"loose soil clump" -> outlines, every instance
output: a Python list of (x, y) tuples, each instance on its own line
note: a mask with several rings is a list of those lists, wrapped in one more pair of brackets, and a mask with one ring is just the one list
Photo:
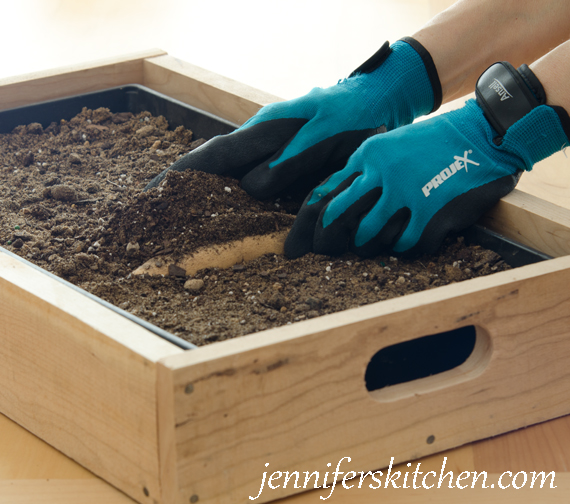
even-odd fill
[(194, 139), (191, 131), (180, 127), (170, 131), (165, 117), (153, 117), (147, 112), (136, 115), (128, 113), (113, 114), (104, 108), (84, 111), (69, 121), (54, 123), (44, 129), (40, 123), (18, 126), (12, 133), (0, 135), (0, 245), (123, 309), (197, 345), (222, 340), (496, 272), (510, 268), (496, 253), (477, 246), (465, 246), (461, 237), (448, 239), (438, 254), (413, 261), (387, 256), (364, 260), (350, 254), (335, 258), (311, 254), (295, 260), (272, 254), (225, 270), (206, 269), (189, 278), (174, 269), (165, 277), (132, 276), (131, 271), (151, 258), (159, 264), (163, 255), (184, 255), (201, 247), (286, 229), (292, 224), (298, 201), (256, 201), (243, 191), (236, 180), (197, 172), (171, 173), (159, 187), (143, 194), (145, 185), (180, 156), (204, 143), (204, 139)]

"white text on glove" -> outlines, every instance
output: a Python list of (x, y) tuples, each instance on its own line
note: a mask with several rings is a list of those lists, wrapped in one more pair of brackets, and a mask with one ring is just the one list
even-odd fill
[(470, 163), (476, 166), (480, 164), (467, 158), (468, 154), (472, 154), (472, 150), (469, 150), (464, 152), (463, 157), (459, 156), (454, 156), (455, 161), (445, 168), (438, 174), (433, 177), (422, 189), (423, 192), (426, 197), (430, 196), (432, 190), (437, 188), (452, 176), (456, 174), (460, 170), (464, 168), (467, 173), (468, 171), (467, 164)]

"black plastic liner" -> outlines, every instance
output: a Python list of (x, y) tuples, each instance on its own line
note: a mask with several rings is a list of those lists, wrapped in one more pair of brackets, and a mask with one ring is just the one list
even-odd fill
[[(140, 85), (133, 84), (26, 106), (0, 111), (0, 133), (10, 133), (16, 126), (36, 122), (41, 123), (44, 128), (62, 119), (69, 120), (80, 112), (83, 107), (94, 109), (101, 107), (109, 108), (113, 113), (130, 112), (136, 114), (146, 110), (155, 116), (162, 115), (168, 120), (170, 129), (183, 126), (193, 131), (195, 138), (203, 138), (207, 140), (215, 136), (229, 133), (235, 129), (237, 125)], [(544, 260), (550, 257), (521, 245), (479, 226), (474, 226), (463, 233), (468, 243), (475, 243), (499, 253), (509, 265), (516, 267)], [(183, 349), (194, 349), (196, 346), (113, 305), (58, 277), (1, 247), (3, 252), (19, 260), (61, 282), (78, 292), (94, 300)], [(456, 355), (454, 363), (458, 359), (466, 360), (475, 338), (454, 338), (443, 332), (438, 345), (440, 349), (443, 342), (450, 346), (450, 354)], [(371, 380), (370, 390), (377, 388), (378, 382), (373, 376), (373, 372), (367, 379)], [(446, 358), (443, 368), (452, 362)], [(457, 349), (453, 345), (453, 340), (458, 342)], [(396, 355), (394, 362), (401, 358)], [(406, 348), (406, 353), (414, 348)]]
[(546, 260), (553, 258), (546, 254), (520, 244), (499, 234), (479, 225), (474, 225), (461, 233), (465, 238), (466, 244), (476, 244), (493, 251), (499, 254), (506, 263), (513, 267), (518, 267)]

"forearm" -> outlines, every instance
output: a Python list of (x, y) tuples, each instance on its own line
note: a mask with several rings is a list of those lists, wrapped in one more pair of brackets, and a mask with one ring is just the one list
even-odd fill
[(540, 81), (545, 90), (548, 105), (555, 106), (560, 106), (570, 113), (570, 91), (568, 84), (570, 81), (570, 40), (559, 46), (531, 65), (531, 68)]
[[(570, 34), (570, 2), (566, 0), (551, 0), (538, 2), (534, 0), (460, 0), (450, 8), (435, 17), (424, 27), (413, 35), (430, 53), (434, 61), (442, 85), (443, 99), (444, 103), (472, 92), (478, 77), (488, 66), (497, 61), (508, 61), (516, 67), (523, 63), (529, 64), (569, 38)], [(560, 70), (553, 69), (548, 71), (547, 78), (554, 77)]]

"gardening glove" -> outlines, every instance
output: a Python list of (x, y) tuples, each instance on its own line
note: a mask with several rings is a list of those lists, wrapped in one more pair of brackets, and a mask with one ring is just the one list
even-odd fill
[(526, 64), (516, 70), (509, 63), (495, 63), (481, 75), (476, 87), (476, 100), (468, 100), (463, 108), (371, 138), (364, 143), (349, 160), (345, 168), (334, 174), (307, 196), (285, 243), (285, 254), (292, 258), (311, 252), (334, 255), (350, 250), (363, 257), (371, 257), (385, 252), (406, 253), (434, 253), (449, 232), (457, 232), (475, 223), (481, 216), (514, 188), (522, 172), (531, 170), (534, 164), (567, 146), (570, 121), (564, 108), (545, 106), (546, 99), (543, 87)]
[(405, 38), (389, 46), (387, 41), (380, 50), (347, 78), (328, 88), (316, 88), (303, 97), (266, 106), (237, 130), (227, 135), (216, 137), (178, 160), (151, 181), (144, 190), (156, 187), (170, 170), (183, 171), (189, 169), (233, 177), (241, 179), (243, 188), (256, 199), (270, 198), (291, 186), (301, 184), (306, 187), (303, 197), (317, 184), (335, 171), (344, 167), (349, 157), (365, 139), (375, 134), (410, 123), (417, 117), (437, 109), (441, 103), (441, 87), (434, 64), (428, 52), (415, 39)]

